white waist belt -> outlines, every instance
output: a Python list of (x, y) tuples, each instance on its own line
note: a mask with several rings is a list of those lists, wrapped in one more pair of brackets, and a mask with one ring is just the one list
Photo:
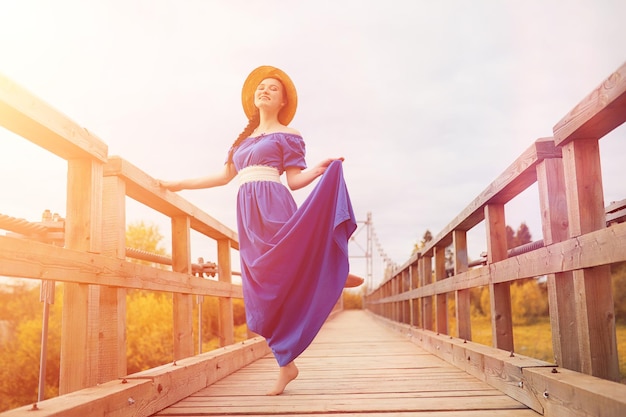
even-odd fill
[(267, 166), (255, 165), (257, 166), (249, 166), (243, 169), (238, 172), (238, 176), (239, 186), (249, 182), (258, 181), (269, 181), (281, 183), (279, 173), (277, 169), (273, 167)]

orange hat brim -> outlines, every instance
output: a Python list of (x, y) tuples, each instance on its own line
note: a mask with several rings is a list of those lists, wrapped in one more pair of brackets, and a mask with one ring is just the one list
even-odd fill
[(272, 66), (260, 66), (252, 71), (245, 80), (242, 90), (242, 105), (247, 118), (250, 120), (256, 112), (256, 108), (254, 104), (254, 93), (259, 85), (264, 79), (271, 78), (278, 79), (283, 84), (287, 101), (286, 105), (282, 108), (278, 115), (278, 121), (284, 125), (288, 125), (292, 120), (295, 115), (297, 104), (297, 94), (295, 86), (290, 78), (284, 71)]

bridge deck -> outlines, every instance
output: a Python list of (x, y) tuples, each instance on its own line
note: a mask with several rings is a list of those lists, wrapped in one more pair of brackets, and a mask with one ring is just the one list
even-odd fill
[(328, 322), (310, 347), (297, 361), (300, 372), (299, 378), (291, 383), (283, 395), (276, 397), (267, 397), (263, 393), (271, 387), (277, 371), (275, 359), (269, 355), (162, 411), (154, 416), (267, 416), (282, 415), (387, 416), (486, 417), (529, 417), (539, 415), (517, 401), (494, 389), (487, 384), (418, 347), (402, 334), (385, 327), (364, 311), (344, 311)]

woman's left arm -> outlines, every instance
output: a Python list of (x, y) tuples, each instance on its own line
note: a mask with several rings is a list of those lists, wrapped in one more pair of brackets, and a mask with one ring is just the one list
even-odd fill
[(328, 166), (335, 160), (345, 160), (341, 157), (339, 158), (329, 158), (322, 161), (313, 167), (312, 168), (303, 170), (297, 167), (290, 167), (285, 169), (288, 187), (294, 191), (302, 188), (308, 185), (318, 177), (322, 175)]

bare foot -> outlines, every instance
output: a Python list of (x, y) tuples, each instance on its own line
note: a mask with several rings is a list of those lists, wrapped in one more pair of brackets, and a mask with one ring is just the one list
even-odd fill
[(344, 286), (346, 288), (352, 288), (360, 286), (364, 281), (364, 279), (355, 275), (349, 273), (346, 282)]
[(279, 395), (283, 393), (288, 383), (295, 379), (298, 375), (299, 371), (294, 361), (289, 363), (281, 368), (280, 366), (278, 379), (275, 386), (273, 390), (266, 393), (266, 395), (271, 396)]

